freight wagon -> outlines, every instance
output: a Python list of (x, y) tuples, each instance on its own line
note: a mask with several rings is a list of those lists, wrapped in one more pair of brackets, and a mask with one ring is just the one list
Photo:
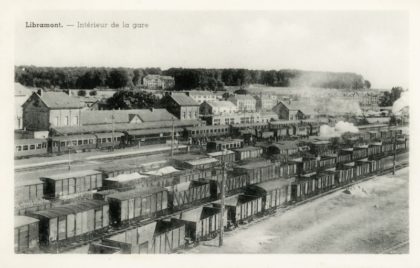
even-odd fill
[(370, 163), (367, 161), (359, 160), (361, 161), (357, 161), (355, 165), (355, 176), (357, 179), (362, 178), (370, 174)]
[(321, 173), (316, 175), (316, 181), (315, 190), (317, 193), (321, 193), (329, 190), (335, 187), (335, 172), (333, 171), (325, 171)]
[(103, 184), (104, 185), (103, 189), (114, 189), (118, 188), (122, 189), (126, 188), (127, 189), (131, 189), (137, 187), (148, 187), (147, 180), (150, 176), (140, 174), (136, 172), (128, 174), (123, 174), (113, 177), (111, 177), (104, 179)]
[(245, 174), (247, 175), (249, 180), (247, 184), (254, 184), (273, 179), (277, 177), (275, 164), (274, 164), (269, 161), (261, 161), (259, 162), (252, 162), (247, 164), (234, 167), (234, 171), (236, 175), (241, 175)]
[(314, 155), (317, 156), (328, 156), (333, 154), (333, 150), (331, 148), (331, 143), (330, 141), (322, 140), (318, 140), (320, 141), (315, 141), (309, 142), (309, 146), (310, 148), (309, 152)]
[(330, 168), (332, 168), (336, 166), (336, 157), (330, 156), (320, 156), (318, 162), (318, 171), (319, 169), (324, 170)]
[(353, 166), (343, 165), (343, 166), (338, 169), (337, 169), (335, 181), (337, 185), (343, 185), (349, 183), (354, 179), (355, 175), (355, 170)]
[(261, 157), (262, 153), (263, 153), (263, 149), (259, 147), (243, 147), (245, 148), (236, 149), (234, 150), (236, 158), (236, 161), (239, 161), (249, 159), (253, 159)]
[(36, 200), (31, 200), (20, 202), (19, 203), (15, 202), (15, 206), (14, 213), (16, 215), (25, 215), (31, 212), (32, 212), (49, 209), (49, 208), (53, 207), (53, 203), (49, 200), (43, 199), (38, 199)]
[(273, 158), (277, 158), (281, 156), (287, 156), (285, 157), (298, 153), (299, 149), (296, 142), (290, 141), (286, 141), (279, 143), (275, 143), (267, 147), (267, 153), (268, 157)]
[(291, 192), (292, 200), (295, 201), (300, 201), (312, 196), (316, 194), (316, 186), (317, 182), (316, 177), (316, 173), (314, 172), (315, 173), (310, 173), (302, 175), (296, 178), (296, 179), (292, 184)]
[(210, 190), (210, 183), (199, 181), (191, 181), (182, 183), (173, 186), (167, 187), (169, 193), (168, 200), (169, 204), (169, 208), (175, 210), (179, 210), (188, 206), (207, 200), (211, 197)]
[(243, 147), (244, 143), (243, 139), (226, 139), (228, 140), (211, 141), (207, 143), (207, 151), (210, 152), (220, 151), (232, 149), (241, 148)]
[(31, 217), (23, 216), (14, 216), (14, 247), (15, 253), (24, 253), (33, 252), (37, 250), (39, 246), (39, 220), (35, 218)]
[(351, 150), (347, 149), (343, 149), (339, 151), (337, 157), (337, 164), (344, 164), (352, 161), (352, 154)]
[(220, 161), (218, 162), (225, 162), (229, 163), (231, 162), (235, 162), (235, 152), (229, 150), (225, 150), (223, 151), (219, 151), (206, 154), (208, 155), (208, 156), (216, 159)]
[[(173, 218), (185, 224), (185, 236), (188, 241), (196, 243), (200, 241), (210, 239), (216, 237), (219, 229), (220, 223), (220, 209), (217, 208), (201, 206), (190, 210), (180, 212), (179, 214), (173, 216)], [(227, 212), (225, 209), (224, 221), (223, 226), (227, 226)]]
[[(262, 203), (262, 197), (247, 195), (233, 195), (225, 198), (225, 209), (227, 212), (227, 227), (234, 226), (238, 226), (238, 224), (242, 224), (246, 221), (251, 220), (256, 216), (261, 214), (263, 210)], [(219, 200), (215, 202), (214, 201), (213, 206), (219, 208), (221, 207), (221, 201)]]
[(298, 158), (292, 161), (293, 162), (295, 162), (297, 166), (297, 174), (304, 174), (313, 172), (317, 170), (318, 166), (318, 162), (316, 158), (312, 156), (307, 155), (300, 158)]
[(38, 180), (28, 180), (15, 182), (15, 203), (18, 203), (33, 200), (39, 200), (43, 198), (44, 194), (44, 183), (41, 181), (37, 179)]
[(262, 206), (263, 210), (267, 212), (275, 209), (280, 206), (284, 206), (291, 201), (291, 184), (295, 179), (277, 179), (279, 180), (274, 180), (248, 186), (245, 190), (245, 194), (249, 195), (258, 196), (262, 197)]
[(101, 253), (109, 248), (113, 249), (112, 252), (119, 252), (125, 254), (158, 254), (171, 253), (185, 246), (185, 225), (179, 222), (173, 221), (166, 221), (158, 220), (160, 221), (150, 223), (146, 225), (140, 226), (102, 240), (101, 244), (97, 244), (90, 247), (89, 253)]
[[(225, 192), (228, 193), (236, 193), (240, 191), (247, 185), (248, 185), (248, 176), (245, 174), (238, 175), (233, 173), (234, 172), (227, 172), (227, 176), (225, 182)], [(214, 197), (220, 198), (221, 186), (222, 178), (223, 174), (219, 174), (211, 177), (212, 178), (200, 180), (206, 182), (210, 183), (210, 188), (211, 196)]]
[(55, 198), (82, 193), (99, 189), (102, 187), (103, 182), (102, 173), (96, 170), (85, 170), (81, 171), (75, 171), (59, 174), (52, 175), (47, 177), (43, 177), (39, 178), (45, 183), (45, 187), (44, 198)]
[(189, 127), (184, 130), (183, 134), (184, 138), (191, 138), (196, 139), (194, 138), (213, 137), (218, 137), (229, 136), (230, 134), (230, 126), (228, 125), (209, 125), (207, 126)]
[(378, 142), (372, 142), (374, 143), (370, 143), (368, 147), (368, 157), (374, 157), (380, 155), (382, 153), (381, 150), (382, 143)]
[(107, 202), (96, 200), (83, 200), (70, 204), (52, 208), (42, 211), (38, 211), (31, 214), (35, 218), (39, 219), (39, 237), (40, 245), (47, 246), (51, 244), (70, 241), (82, 237), (91, 237), (107, 229), (109, 225), (109, 206)]
[(111, 194), (107, 196), (107, 198), (109, 205), (111, 225), (116, 226), (123, 225), (140, 220), (152, 218), (165, 214), (168, 210), (168, 193), (167, 189), (160, 187), (152, 187), (154, 188), (139, 189)]
[(357, 146), (353, 148), (352, 156), (352, 160), (354, 161), (362, 159), (367, 157), (368, 155), (368, 147), (367, 145), (365, 146)]

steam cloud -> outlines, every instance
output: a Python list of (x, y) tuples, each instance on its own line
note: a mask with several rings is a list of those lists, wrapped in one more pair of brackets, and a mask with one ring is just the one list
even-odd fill
[(399, 99), (394, 102), (392, 109), (393, 114), (400, 114), (402, 109), (409, 106), (409, 99), (408, 92), (402, 92), (402, 93)]
[(358, 133), (359, 129), (351, 123), (342, 121), (338, 121), (334, 127), (331, 127), (327, 125), (322, 125), (320, 128), (320, 136), (323, 137), (339, 137), (343, 134), (347, 132), (354, 133)]

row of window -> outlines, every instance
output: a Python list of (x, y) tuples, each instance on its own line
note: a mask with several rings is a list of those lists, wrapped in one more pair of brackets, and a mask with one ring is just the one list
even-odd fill
[(27, 145), (18, 145), (16, 146), (16, 150), (17, 152), (22, 151), (35, 150), (44, 149), (42, 148), (47, 148), (47, 144), (46, 142), (44, 143), (35, 144)]
[[(71, 122), (70, 124), (70, 120), (69, 116), (64, 116), (63, 119), (62, 126), (74, 125), (78, 125), (79, 118), (77, 117), (79, 116), (74, 116), (71, 118)], [(55, 116), (53, 122), (54, 126), (60, 126), (59, 118), (61, 117), (57, 116)]]
[[(91, 139), (84, 139), (78, 140), (64, 141), (58, 142), (60, 141), (54, 141), (53, 143), (53, 147), (79, 146), (81, 145), (96, 144), (96, 139), (98, 144), (105, 143), (111, 143), (112, 141), (112, 137), (107, 137), (109, 138), (105, 138)], [(114, 142), (118, 142), (122, 139), (119, 137), (114, 137)]]
[(193, 130), (190, 132), (194, 135), (195, 134), (201, 134), (218, 133), (226, 133), (230, 130), (227, 128), (220, 128), (222, 129), (218, 128), (220, 129), (207, 129), (197, 130)]

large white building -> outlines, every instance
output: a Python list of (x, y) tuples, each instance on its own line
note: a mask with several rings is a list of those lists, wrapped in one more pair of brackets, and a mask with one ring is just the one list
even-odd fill
[(200, 115), (211, 115), (230, 114), (237, 113), (238, 109), (232, 102), (228, 101), (206, 101), (200, 104)]
[(184, 93), (193, 99), (200, 104), (204, 102), (205, 101), (216, 101), (217, 99), (217, 95), (213, 92), (209, 91), (191, 90)]
[(229, 97), (228, 100), (235, 104), (238, 108), (239, 111), (246, 112), (252, 112), (256, 111), (256, 99), (250, 95), (246, 95), (236, 94), (236, 95)]

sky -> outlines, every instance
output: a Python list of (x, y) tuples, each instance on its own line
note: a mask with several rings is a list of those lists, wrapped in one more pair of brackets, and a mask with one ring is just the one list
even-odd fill
[[(340, 72), (356, 72), (371, 82), (373, 88), (388, 89), (394, 86), (409, 87), (409, 22), (408, 13), (403, 11), (118, 11), (114, 12), (104, 11), (55, 11), (39, 12), (20, 13), (15, 22), (15, 65), (61, 66), (158, 67), (165, 69), (172, 67), (195, 68), (241, 68), (266, 70), (293, 69)], [(64, 25), (89, 22), (108, 23), (108, 29), (91, 29), (72, 27), (66, 27), (58, 29), (47, 29), (25, 28), (25, 21), (39, 23), (53, 23), (60, 22)], [(146, 23), (149, 27), (141, 29), (122, 28), (123, 21), (131, 26), (134, 23)], [(120, 28), (110, 28), (112, 22), (118, 23)]]

